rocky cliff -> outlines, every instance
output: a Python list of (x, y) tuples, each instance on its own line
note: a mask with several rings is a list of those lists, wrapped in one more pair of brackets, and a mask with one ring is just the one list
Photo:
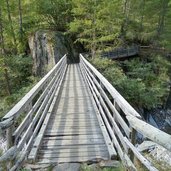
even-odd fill
[(71, 62), (75, 60), (78, 56), (77, 47), (75, 47), (70, 39), (66, 37), (63, 33), (59, 32), (51, 31), (37, 31), (37, 32), (29, 37), (29, 45), (31, 52), (31, 53), (33, 60), (33, 74), (37, 76), (42, 76), (46, 74), (60, 59), (63, 55), (68, 54), (68, 60)]

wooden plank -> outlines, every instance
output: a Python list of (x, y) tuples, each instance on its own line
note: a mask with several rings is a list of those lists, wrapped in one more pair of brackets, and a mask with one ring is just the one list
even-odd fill
[(84, 124), (82, 125), (87, 124), (87, 125), (90, 124), (97, 124), (98, 125), (96, 121), (98, 119), (93, 119), (89, 118), (83, 119), (79, 118), (81, 119), (73, 119), (75, 120), (71, 119), (66, 119), (64, 118), (59, 120), (57, 119), (55, 120), (51, 120), (49, 121), (49, 125), (54, 124), (68, 125), (66, 124), (71, 125), (80, 125)]
[(87, 107), (86, 109), (86, 106), (85, 106), (81, 108), (76, 108), (76, 105), (75, 107), (65, 108), (58, 108), (56, 112), (57, 113), (64, 113), (65, 112), (74, 113), (77, 112), (75, 113), (81, 112), (79, 113), (89, 112), (93, 112), (94, 111), (92, 107)]
[(73, 145), (79, 145), (94, 144), (102, 144), (106, 143), (104, 141), (104, 139), (88, 139), (84, 140), (76, 139), (78, 140), (72, 139), (74, 140), (44, 140), (42, 141), (42, 145), (47, 145), (47, 146), (51, 145), (58, 146)]
[(69, 135), (90, 135), (97, 134), (101, 134), (101, 130), (95, 131), (90, 130), (92, 131), (74, 131), (73, 133), (71, 129), (69, 132), (64, 132), (66, 133), (62, 132), (45, 132), (45, 136), (57, 136), (62, 135), (60, 136), (66, 135), (64, 136)]
[(91, 105), (90, 101), (81, 100), (77, 101), (74, 100), (74, 102), (72, 98), (71, 100), (69, 99), (66, 100), (61, 100), (58, 105), (60, 107), (58, 108), (63, 108), (67, 107), (68, 108), (76, 107), (79, 108), (77, 107), (82, 108), (86, 106), (89, 108)]
[[(84, 103), (82, 104), (89, 103), (90, 103), (89, 99), (90, 101), (90, 98), (84, 98), (86, 97), (79, 98), (78, 99), (76, 95), (74, 98), (61, 98), (59, 104), (67, 101), (69, 103), (82, 103), (80, 104)], [(72, 90), (71, 89), (71, 91), (72, 91)]]
[(71, 140), (76, 139), (74, 140), (82, 139), (80, 140), (89, 139), (104, 139), (102, 134), (97, 134), (99, 135), (81, 135), (77, 136), (79, 135), (64, 136), (50, 137), (44, 137), (43, 140)]
[(83, 118), (74, 118), (74, 121), (73, 118), (69, 118), (65, 117), (58, 119), (60, 118), (54, 118), (56, 117), (52, 118), (54, 122), (61, 122), (62, 124), (62, 122), (66, 123), (70, 122), (75, 123), (77, 124), (85, 121), (86, 122), (91, 122), (92, 123), (97, 121), (97, 118), (89, 118), (91, 117)]
[(78, 105), (75, 104), (71, 105), (63, 105), (62, 107), (60, 104), (56, 112), (57, 113), (81, 113), (90, 112), (94, 112), (94, 110), (92, 106), (90, 105), (85, 105), (87, 104), (83, 105), (83, 104)]
[(60, 146), (53, 146), (41, 145), (41, 149), (39, 150), (45, 150), (45, 151), (54, 149), (54, 151), (57, 150), (66, 150), (64, 149), (73, 150), (77, 150), (81, 149), (79, 150), (83, 149), (92, 150), (92, 149), (97, 150), (99, 150), (99, 148), (101, 149), (105, 149), (107, 150), (106, 144), (88, 144), (84, 145), (80, 145), (74, 146), (75, 145)]
[(104, 151), (92, 151), (94, 152), (88, 151), (84, 151), (83, 153), (83, 150), (80, 154), (80, 152), (76, 150), (74, 153), (64, 153), (66, 152), (59, 153), (61, 152), (57, 153), (53, 153), (53, 150), (52, 153), (39, 153), (38, 156), (39, 159), (44, 159), (42, 158), (46, 159), (61, 158), (66, 158), (81, 157), (89, 157), (91, 158), (93, 156), (107, 156), (109, 155), (108, 152)]
[(59, 163), (74, 162), (86, 162), (90, 161), (93, 162), (91, 161), (97, 162), (101, 160), (108, 160), (108, 156), (99, 156), (93, 155), (95, 156), (82, 157), (78, 157), (64, 158), (48, 159), (42, 159), (38, 161), (38, 164), (44, 164), (55, 163)]
[(74, 149), (75, 148), (61, 149), (47, 149), (49, 150), (45, 149), (39, 150), (39, 154), (60, 154), (58, 153), (63, 154), (63, 153), (67, 154), (70, 153), (68, 154), (75, 153), (73, 154), (77, 153), (75, 154), (81, 153), (85, 153), (83, 152), (87, 153), (90, 152), (94, 153), (99, 152), (107, 152), (107, 149), (105, 145), (103, 149), (102, 147), (104, 146), (100, 146), (95, 148), (81, 148), (83, 146), (80, 146), (80, 148), (76, 148)]
[(69, 121), (71, 122), (68, 122), (68, 119), (66, 124), (66, 122), (60, 122), (60, 120), (56, 122), (52, 120), (51, 120), (48, 125), (48, 127), (51, 127), (52, 125), (57, 127), (62, 126), (69, 127), (73, 126), (78, 127), (85, 127), (93, 125), (97, 125), (98, 127), (99, 123), (95, 120), (91, 120), (87, 122), (84, 122), (84, 120), (81, 122), (70, 120)]
[(59, 126), (55, 125), (48, 125), (47, 130), (57, 130), (57, 131), (62, 129), (67, 130), (71, 130), (72, 128), (73, 131), (78, 129), (81, 130), (86, 130), (87, 129), (89, 130), (92, 129), (90, 130), (95, 129), (100, 129), (99, 125), (90, 125), (84, 126), (76, 125), (78, 126), (70, 125), (72, 126), (64, 125), (57, 125)]
[[(77, 120), (82, 119), (97, 119), (95, 115), (87, 115), (87, 117), (85, 112), (85, 115), (75, 115), (77, 116), (71, 115), (63, 115), (57, 116), (59, 115), (53, 116), (52, 115), (51, 119), (59, 120), (65, 118), (67, 119), (65, 120), (72, 119), (79, 119)], [(71, 111), (69, 112), (74, 112), (72, 111)], [(81, 112), (83, 112), (82, 110)]]
[(62, 130), (62, 128), (58, 129), (58, 128), (46, 130), (46, 133), (53, 133), (51, 132), (56, 133), (69, 133), (74, 132), (72, 133), (81, 132), (100, 132), (101, 131), (99, 127), (92, 128), (90, 127), (89, 129), (85, 128), (78, 128), (80, 129), (76, 128), (71, 129), (73, 130), (67, 128), (63, 128)]

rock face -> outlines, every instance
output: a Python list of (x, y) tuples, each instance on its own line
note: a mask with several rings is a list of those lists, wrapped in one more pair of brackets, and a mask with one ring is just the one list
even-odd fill
[(29, 37), (29, 45), (31, 52), (31, 53), (33, 60), (33, 74), (36, 76), (42, 76), (46, 74), (60, 59), (63, 55), (68, 54), (68, 57), (69, 61), (73, 61), (78, 55), (77, 51), (73, 44), (64, 34), (60, 32), (50, 31), (37, 31), (35, 34)]

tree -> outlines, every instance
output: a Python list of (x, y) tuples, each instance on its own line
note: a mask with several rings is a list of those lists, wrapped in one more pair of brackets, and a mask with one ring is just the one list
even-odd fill
[(11, 90), (9, 80), (8, 72), (6, 63), (4, 57), (5, 59), (5, 46), (4, 41), (3, 28), (2, 13), (1, 7), (0, 9), (0, 45), (1, 51), (0, 56), (1, 54), (0, 63), (0, 69), (4, 71), (2, 71), (4, 74), (4, 79), (6, 86), (5, 85), (6, 89), (7, 95), (10, 95), (11, 94)]
[(23, 24), (22, 13), (21, 0), (18, 0), (18, 4), (19, 18), (19, 37), (21, 43), (23, 40)]
[(12, 20), (11, 15), (10, 7), (9, 2), (9, 0), (6, 0), (6, 4), (8, 17), (9, 22), (11, 30), (11, 33), (13, 38), (13, 42), (16, 49), (17, 49), (17, 45), (16, 38), (15, 34)]
[(37, 14), (41, 16), (42, 20), (43, 22), (44, 20), (44, 27), (47, 22), (49, 28), (54, 29), (60, 31), (66, 31), (67, 29), (67, 25), (71, 20), (72, 19), (71, 10), (72, 9), (71, 0), (50, 0), (48, 1), (40, 0), (36, 2), (37, 10)]

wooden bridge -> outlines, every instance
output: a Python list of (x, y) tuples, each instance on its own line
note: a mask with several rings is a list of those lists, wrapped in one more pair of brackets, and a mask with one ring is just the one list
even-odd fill
[(133, 45), (126, 48), (127, 47), (124, 47), (116, 48), (116, 49), (106, 52), (101, 53), (101, 55), (99, 56), (111, 59), (118, 59), (127, 58), (133, 56), (138, 55), (140, 51), (140, 47), (137, 45)]
[(80, 63), (76, 64), (67, 64), (66, 54), (54, 67), (49, 73), (42, 78), (3, 118), (0, 124), (1, 130), (6, 130), (7, 134), (8, 149), (0, 158), (0, 162), (10, 162), (8, 170), (13, 171), (18, 169), (22, 166), (23, 162), (29, 162), (41, 165), (45, 164), (73, 162), (97, 162), (101, 160), (121, 160), (124, 166), (129, 170), (137, 170), (133, 159), (138, 158), (143, 165), (149, 170), (154, 171), (158, 171), (138, 150), (135, 146), (136, 140), (136, 132), (140, 133), (145, 137), (161, 145), (171, 151), (171, 136), (144, 122), (141, 117), (116, 90), (81, 54), (80, 57)]

